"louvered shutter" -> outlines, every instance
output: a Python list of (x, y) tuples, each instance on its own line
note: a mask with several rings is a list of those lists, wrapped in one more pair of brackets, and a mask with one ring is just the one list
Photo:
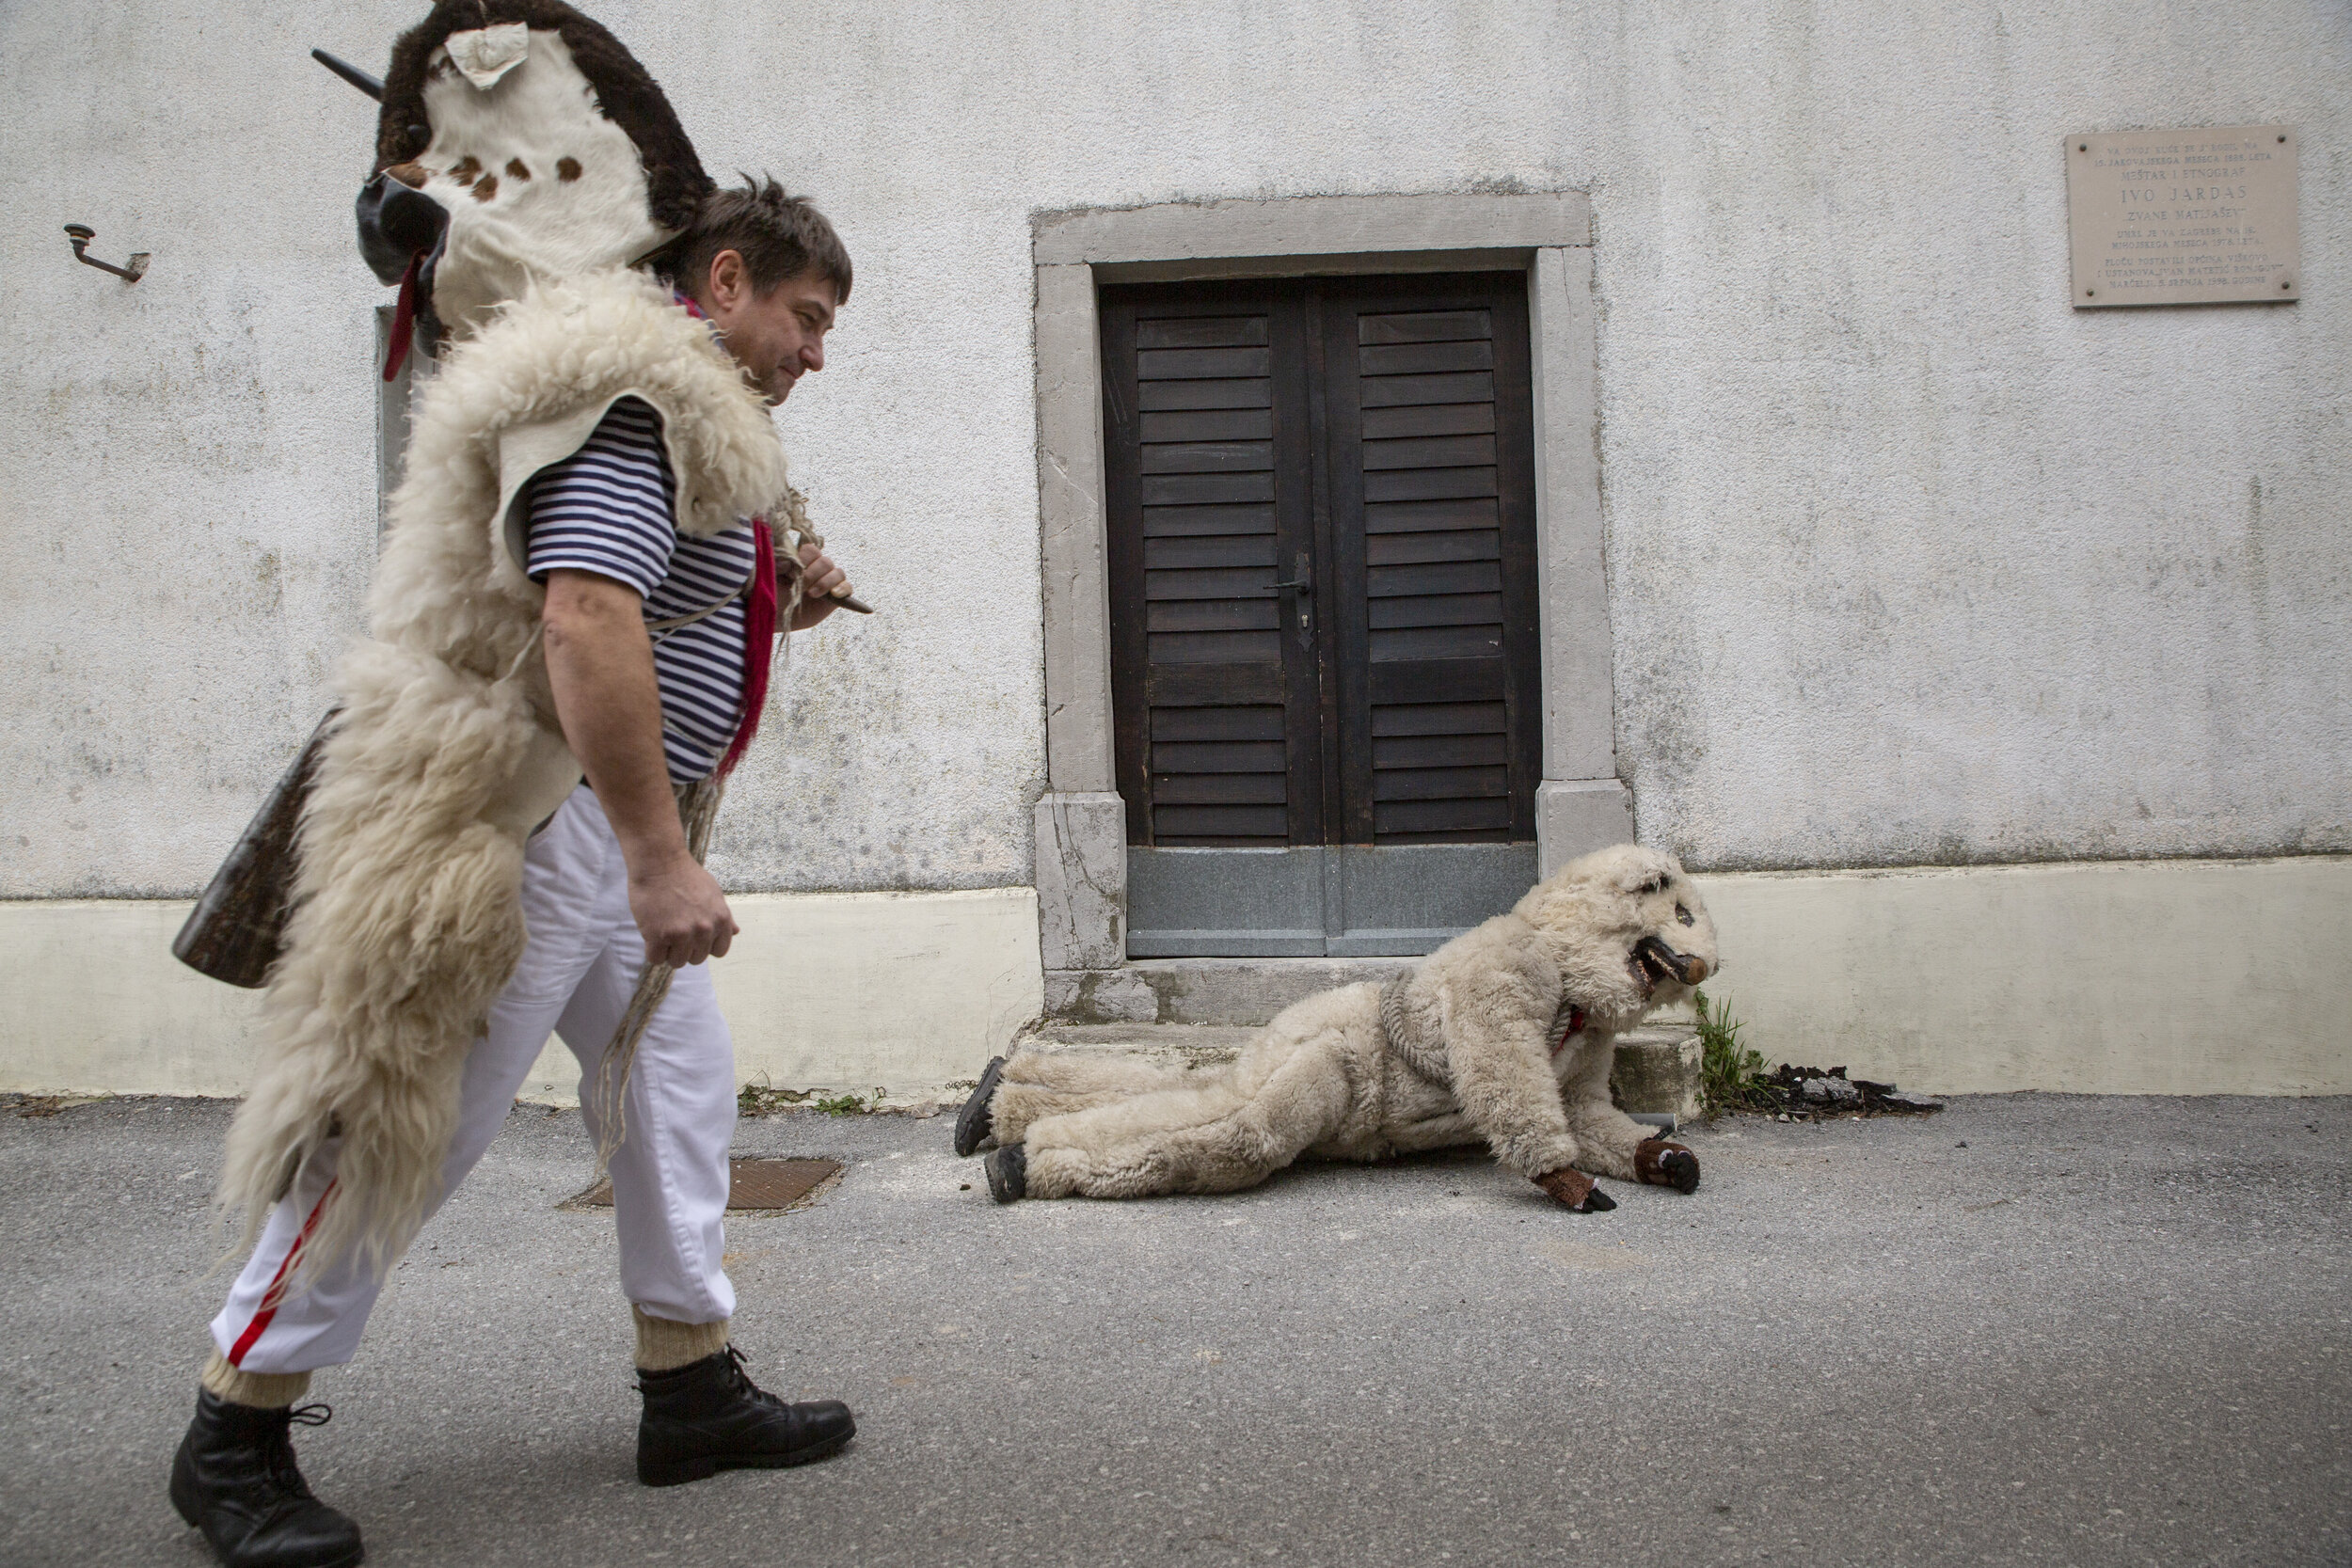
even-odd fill
[(1158, 848), (1531, 843), (1540, 756), (1528, 358), (1523, 279), (1501, 275), (1106, 288), (1102, 302), (1114, 699), (1120, 790), (1128, 804), (1131, 845)]
[(1383, 845), (1532, 841), (1535, 788), (1541, 767), (1527, 331), (1523, 284), (1515, 277), (1403, 281), (1325, 291), (1322, 317), (1330, 430), (1328, 454), (1336, 593), (1327, 610), (1340, 654), (1339, 752), (1345, 842)]
[(1132, 844), (1268, 847), (1321, 841), (1322, 824), (1315, 652), (1277, 582), (1312, 558), (1310, 451), (1304, 407), (1305, 318), (1296, 299), (1230, 287), (1105, 302), (1104, 329), (1115, 693), (1120, 789), (1128, 803)]

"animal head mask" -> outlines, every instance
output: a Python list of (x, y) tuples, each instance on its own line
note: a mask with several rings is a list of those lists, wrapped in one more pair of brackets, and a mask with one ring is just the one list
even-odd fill
[(393, 284), (416, 264), (420, 309), (460, 335), (478, 327), (490, 310), (534, 282), (641, 260), (680, 233), (714, 186), (658, 84), (610, 32), (560, 0), (439, 0), (425, 21), (398, 39), (383, 87), (374, 174), (358, 199), (361, 249), (381, 280)]
[(1550, 941), (1573, 998), (1593, 1011), (1629, 1021), (1649, 1008), (1682, 1000), (1720, 966), (1715, 929), (1701, 895), (1675, 856), (1628, 843), (1576, 859), (1530, 891), (1516, 911)]

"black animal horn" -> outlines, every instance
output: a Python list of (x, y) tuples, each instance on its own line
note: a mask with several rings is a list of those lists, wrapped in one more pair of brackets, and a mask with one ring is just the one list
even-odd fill
[(365, 72), (322, 49), (313, 48), (310, 52), (311, 57), (334, 73), (376, 102), (382, 103), (384, 87), (381, 80)]

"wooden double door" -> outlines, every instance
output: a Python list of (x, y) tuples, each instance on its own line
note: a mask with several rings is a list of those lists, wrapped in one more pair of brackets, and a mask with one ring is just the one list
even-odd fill
[(1533, 879), (1540, 726), (1529, 345), (1521, 273), (1122, 286), (1102, 292), (1114, 699), (1119, 784), (1128, 812), (1131, 956), (1420, 953), (1511, 903)]

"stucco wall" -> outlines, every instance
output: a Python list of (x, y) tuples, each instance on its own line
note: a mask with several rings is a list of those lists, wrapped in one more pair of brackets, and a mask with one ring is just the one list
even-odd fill
[[(861, 274), (827, 368), (780, 417), (818, 516), (882, 613), (801, 642), (770, 744), (745, 772), (722, 833), (721, 872), (745, 889), (946, 888), (1027, 881), (1029, 802), (1042, 784), (1028, 221), (1032, 211), (1228, 196), (1574, 187), (1593, 195), (1619, 749), (1645, 836), (1715, 868), (2352, 849), (2347, 397), (2352, 33), (2341, 5), (861, 5), (637, 0), (592, 7), (663, 78), (712, 169), (770, 168), (820, 199), (850, 239)], [(317, 713), (327, 659), (355, 624), (374, 528), (369, 310), (386, 298), (352, 252), (347, 202), (367, 161), (373, 108), (303, 57), (317, 43), (372, 66), (421, 6), (96, 8), (24, 0), (0, 10), (0, 131), (12, 153), (0, 208), (0, 895), (165, 895), (194, 889)], [(2068, 305), (2061, 135), (2090, 127), (2270, 121), (2303, 127), (2301, 304), (2075, 314)], [(155, 253), (135, 288), (71, 263), (58, 225), (94, 224), (99, 254)]]

